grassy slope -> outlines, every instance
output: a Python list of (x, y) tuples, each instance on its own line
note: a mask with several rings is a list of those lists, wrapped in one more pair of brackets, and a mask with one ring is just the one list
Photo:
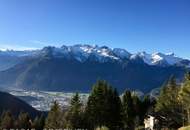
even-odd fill
[(182, 127), (178, 129), (180, 130), (190, 130), (190, 126), (186, 126), (188, 127)]

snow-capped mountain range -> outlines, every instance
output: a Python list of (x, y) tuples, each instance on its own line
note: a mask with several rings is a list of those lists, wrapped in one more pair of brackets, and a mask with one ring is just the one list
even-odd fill
[(175, 76), (177, 80), (182, 81), (184, 76), (185, 72), (190, 70), (190, 60), (185, 59), (177, 57), (172, 53), (168, 54), (158, 53), (149, 54), (145, 52), (141, 52), (133, 54), (124, 49), (118, 48), (110, 48), (105, 46), (89, 45), (85, 45), (77, 44), (79, 45), (56, 47), (44, 47), (43, 49), (27, 51), (13, 51), (15, 50), (0, 51), (0, 87), (4, 87), (11, 86), (16, 88), (20, 88), (30, 90), (57, 91), (66, 91), (71, 92), (75, 91), (88, 92), (91, 90), (91, 86), (99, 79), (105, 80), (112, 85), (117, 87), (118, 91), (121, 92), (128, 88), (132, 90), (139, 90), (145, 93), (150, 92), (152, 89), (160, 87), (171, 75)]
[(63, 45), (62, 47), (53, 47), (49, 46), (44, 48), (40, 50), (24, 51), (16, 51), (12, 50), (0, 51), (0, 56), (9, 56), (14, 57), (14, 56), (18, 57), (43, 56), (49, 55), (60, 58), (62, 57), (69, 58), (73, 58), (80, 62), (84, 62), (89, 59), (93, 59), (95, 61), (102, 62), (106, 62), (110, 60), (114, 61), (135, 60), (139, 59), (143, 60), (145, 64), (151, 65), (168, 66), (174, 65), (181, 66), (190, 67), (190, 60), (181, 58), (176, 56), (174, 53), (166, 53), (168, 54), (161, 53), (157, 53), (149, 54), (145, 52), (141, 52), (134, 54), (133, 54), (129, 52), (125, 49), (117, 48), (110, 48), (106, 46), (89, 45), (85, 44), (76, 44), (78, 45), (68, 46)]

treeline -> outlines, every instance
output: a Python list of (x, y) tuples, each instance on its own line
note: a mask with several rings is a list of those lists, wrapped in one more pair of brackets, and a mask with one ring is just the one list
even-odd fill
[(136, 95), (129, 91), (125, 91), (123, 95), (120, 97), (116, 89), (112, 87), (105, 81), (98, 81), (93, 87), (86, 104), (82, 104), (78, 93), (75, 94), (70, 103), (70, 108), (65, 112), (63, 112), (62, 109), (56, 101), (50, 111), (46, 120), (45, 124), (45, 128), (54, 128), (83, 129), (87, 129), (92, 130), (97, 129), (103, 128), (101, 129), (118, 130), (122, 129), (125, 130), (134, 130), (136, 126), (144, 125), (143, 123), (145, 116), (147, 112), (152, 110), (152, 106), (154, 105), (154, 101), (151, 101), (149, 97), (145, 96), (142, 100)]
[(22, 112), (17, 116), (16, 117), (12, 115), (13, 114), (9, 111), (4, 111), (1, 116), (0, 119), (0, 129), (2, 130), (19, 129), (26, 129), (24, 130), (31, 129), (42, 130), (44, 128), (45, 118), (42, 114), (40, 117), (36, 117), (33, 121), (31, 118), (28, 113)]
[(143, 122), (146, 114), (149, 111), (153, 111), (153, 107), (156, 101), (150, 100), (149, 96), (145, 96), (142, 100), (136, 94), (129, 91), (125, 91), (121, 97), (116, 90), (105, 81), (97, 81), (92, 90), (89, 96), (87, 103), (83, 104), (78, 93), (77, 93), (71, 98), (69, 109), (65, 110), (57, 103), (59, 102), (54, 102), (46, 118), (43, 117), (45, 116), (37, 117), (32, 121), (27, 113), (20, 113), (16, 119), (9, 111), (3, 113), (0, 120), (0, 129), (7, 129), (14, 128), (18, 129), (22, 128), (27, 129), (31, 129), (33, 128), (37, 130), (48, 129), (82, 129), (95, 130), (93, 129), (101, 130), (105, 129), (106, 130), (134, 130), (138, 126), (144, 126)]

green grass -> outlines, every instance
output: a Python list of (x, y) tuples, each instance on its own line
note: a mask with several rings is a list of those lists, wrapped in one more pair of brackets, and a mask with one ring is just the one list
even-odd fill
[(178, 129), (180, 130), (190, 130), (190, 126), (186, 126), (188, 127), (182, 127)]

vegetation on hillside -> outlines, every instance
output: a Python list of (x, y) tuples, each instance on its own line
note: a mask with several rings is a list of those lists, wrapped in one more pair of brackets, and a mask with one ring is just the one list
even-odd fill
[(49, 129), (77, 129), (100, 130), (128, 130), (143, 129), (144, 124), (144, 120), (148, 114), (153, 114), (158, 120), (155, 129), (161, 130), (162, 129), (169, 129), (176, 130), (180, 127), (190, 125), (190, 73), (187, 73), (184, 80), (183, 84), (177, 84), (175, 77), (171, 77), (162, 87), (160, 95), (156, 101), (147, 96), (140, 98), (129, 90), (127, 90), (120, 96), (115, 88), (114, 88), (105, 81), (98, 81), (94, 85), (88, 99), (87, 103), (83, 104), (78, 93), (75, 94), (71, 99), (69, 108), (66, 111), (55, 101), (53, 105), (46, 118), (42, 115), (43, 116), (38, 116), (33, 120), (27, 113), (21, 112), (18, 116), (12, 115), (12, 113), (8, 111), (4, 111), (1, 116), (0, 121), (0, 129), (21, 128), (29, 129), (34, 127), (36, 130)]
[(156, 115), (160, 117), (159, 120), (159, 124), (158, 124), (160, 128), (177, 129), (182, 126), (185, 126), (190, 125), (190, 82), (190, 73), (187, 73), (185, 76), (184, 82), (181, 84), (177, 84), (177, 83), (174, 77), (171, 77), (168, 81), (162, 88), (156, 104), (155, 111)]

